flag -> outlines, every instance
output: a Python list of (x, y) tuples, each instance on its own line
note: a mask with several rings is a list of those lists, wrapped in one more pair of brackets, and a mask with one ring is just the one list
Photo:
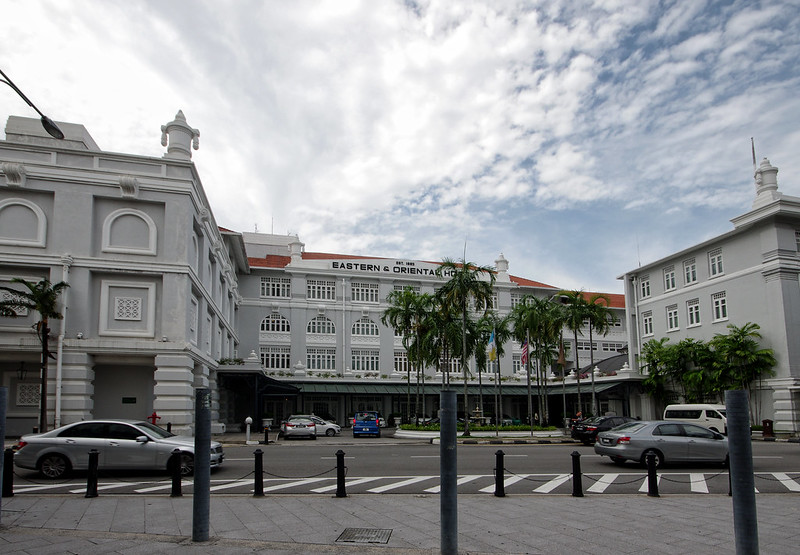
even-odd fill
[(522, 343), (522, 348), (521, 361), (523, 365), (527, 364), (528, 354), (528, 344), (527, 339)]
[(489, 361), (493, 361), (497, 360), (497, 351), (495, 339), (495, 332), (493, 329), (489, 342)]

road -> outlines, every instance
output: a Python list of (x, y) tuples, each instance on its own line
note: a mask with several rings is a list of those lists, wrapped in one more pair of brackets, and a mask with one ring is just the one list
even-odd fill
[[(439, 486), (439, 446), (422, 441), (396, 440), (390, 437), (354, 439), (346, 430), (342, 437), (286, 441), (254, 446), (226, 446), (226, 463), (211, 475), (212, 494), (252, 494), (254, 483), (254, 450), (261, 449), (263, 456), (265, 493), (317, 494), (336, 493), (336, 452), (343, 451), (348, 494), (371, 493), (436, 494)], [(591, 446), (555, 444), (496, 444), (458, 445), (459, 493), (493, 493), (495, 486), (494, 470), (498, 451), (504, 452), (505, 494), (571, 494), (572, 453), (580, 453), (583, 487), (587, 494), (614, 493), (637, 494), (647, 490), (646, 471), (637, 465), (616, 466), (608, 459), (595, 454)], [(752, 445), (756, 490), (765, 493), (800, 493), (800, 447), (797, 443), (755, 441)], [(659, 474), (660, 493), (728, 493), (728, 472), (717, 465), (690, 466), (667, 466)], [(169, 477), (161, 473), (101, 473), (98, 492), (169, 494), (171, 489)], [(43, 480), (32, 472), (15, 469), (15, 494), (36, 493), (85, 494), (86, 473), (59, 482)], [(191, 494), (191, 480), (183, 480), (183, 492)]]

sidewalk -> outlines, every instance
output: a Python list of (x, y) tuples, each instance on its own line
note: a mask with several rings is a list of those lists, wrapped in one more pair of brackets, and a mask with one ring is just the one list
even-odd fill
[[(0, 526), (0, 552), (5, 554), (54, 553), (103, 554), (173, 553), (186, 554), (293, 553), (322, 553), (407, 554), (440, 552), (439, 497), (435, 495), (368, 494), (339, 498), (322, 495), (275, 495), (263, 497), (212, 495), (208, 542), (192, 542), (193, 497), (115, 496), (102, 493), (98, 498), (26, 494), (3, 499)], [(523, 495), (498, 498), (491, 495), (459, 495), (458, 500), (458, 545), (460, 553), (539, 553), (543, 554), (656, 553), (718, 554), (735, 552), (731, 497), (694, 494), (652, 498), (642, 495), (599, 495), (583, 497)], [(758, 494), (757, 499), (760, 552), (766, 554), (792, 553), (800, 541), (796, 512), (798, 496), (790, 494)], [(336, 541), (345, 530), (384, 539), (386, 543), (352, 543)]]

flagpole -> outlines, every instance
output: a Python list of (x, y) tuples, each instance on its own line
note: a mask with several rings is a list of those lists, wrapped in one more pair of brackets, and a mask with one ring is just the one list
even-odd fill
[(530, 352), (529, 331), (526, 331), (526, 336), (524, 353), (526, 357), (527, 395), (528, 393), (528, 417), (530, 424), (530, 429), (531, 437), (534, 437), (534, 425), (533, 410), (531, 386)]

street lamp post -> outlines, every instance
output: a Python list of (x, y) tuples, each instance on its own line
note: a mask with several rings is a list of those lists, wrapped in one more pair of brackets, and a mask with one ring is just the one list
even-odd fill
[(27, 97), (10, 79), (1, 69), (0, 74), (3, 78), (0, 81), (6, 84), (10, 87), (31, 107), (40, 115), (42, 125), (46, 132), (53, 137), (60, 140), (64, 139), (64, 135), (55, 122), (40, 111)]

